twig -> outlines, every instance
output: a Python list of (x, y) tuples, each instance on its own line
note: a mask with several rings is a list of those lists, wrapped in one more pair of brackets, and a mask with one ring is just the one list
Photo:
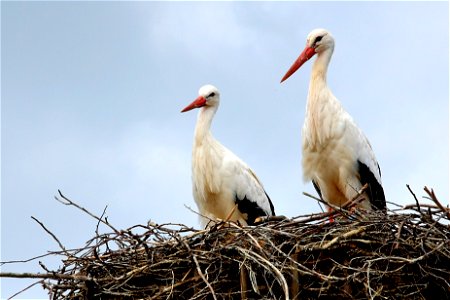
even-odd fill
[(353, 230), (343, 234), (337, 236), (330, 241), (325, 244), (321, 247), (319, 247), (323, 250), (327, 249), (339, 241), (343, 239), (345, 239), (351, 236), (356, 235), (362, 232), (367, 228), (363, 227), (360, 227)]
[(99, 236), (99, 227), (100, 223), (104, 216), (106, 212), (108, 206), (106, 205), (101, 215), (97, 221), (98, 221), (96, 226), (96, 230), (95, 231), (97, 236)]
[(230, 221), (230, 220), (232, 216), (236, 210), (238, 206), (236, 203), (234, 206), (228, 214), (224, 220), (224, 222), (226, 222)]
[[(26, 278), (33, 279), (31, 278), (38, 279), (65, 279), (81, 281), (95, 281), (94, 278), (88, 276), (80, 275), (76, 275), (62, 274), (54, 272), (42, 274), (40, 273), (20, 273), (6, 272), (2, 272), (1, 274), (0, 272), (0, 277), (7, 278)], [(102, 279), (98, 279), (100, 280), (95, 280), (98, 281), (102, 281)]]
[(415, 200), (418, 212), (421, 212), (421, 210), (419, 202), (415, 194), (411, 189), (409, 185), (408, 184), (406, 185), (408, 189), (413, 196)]
[(233, 222), (230, 222), (229, 224), (234, 227), (242, 230), (245, 235), (248, 236), (255, 246), (260, 250), (262, 250), (262, 248), (261, 246), (255, 238), (244, 228), (239, 227), (238, 225)]
[(40, 284), (44, 281), (41, 280), (39, 281), (37, 281), (29, 285), (21, 290), (17, 292), (11, 296), (7, 298), (8, 300), (12, 299), (17, 296), (21, 294), (34, 286), (38, 284)]
[[(190, 207), (186, 205), (184, 205), (187, 209), (200, 217), (208, 220), (208, 224), (211, 223), (218, 223), (218, 221), (202, 214), (196, 211)], [(210, 226), (206, 226), (207, 229)]]
[[(324, 212), (322, 213), (315, 218), (313, 218), (317, 220), (324, 219), (325, 221), (326, 217), (332, 216), (337, 214), (337, 210), (332, 210), (334, 211)], [(327, 206), (331, 206), (329, 203), (306, 192), (303, 192), (304, 195), (317, 201)]]
[[(365, 191), (369, 186), (366, 182), (359, 190), (354, 189), (357, 192), (355, 196), (353, 198), (346, 202), (340, 207), (338, 207), (338, 208), (341, 212), (343, 209), (347, 212), (349, 212), (349, 208), (353, 207), (353, 206), (358, 204), (364, 200), (366, 199), (364, 198), (360, 198), (360, 197)], [(336, 208), (332, 207), (335, 209), (337, 209)]]
[(324, 214), (324, 216), (330, 217), (335, 215), (339, 213), (343, 216), (347, 216), (351, 214), (348, 208), (352, 207), (352, 206), (357, 204), (364, 200), (364, 199), (359, 198), (364, 192), (368, 187), (367, 183), (362, 186), (360, 190), (356, 191), (357, 192), (355, 196), (351, 199), (343, 204), (344, 205), (338, 206), (334, 205), (320, 198), (318, 198), (308, 193), (304, 192), (303, 194), (319, 202), (324, 204), (329, 207), (333, 209), (334, 210)]
[(0, 262), (0, 266), (4, 265), (5, 264), (25, 263), (38, 259), (53, 255), (62, 255), (62, 252), (60, 251), (52, 251), (45, 254), (39, 255), (28, 259), (20, 260), (2, 261)]
[(63, 245), (55, 235), (49, 230), (45, 227), (45, 225), (36, 218), (32, 216), (30, 217), (39, 224), (53, 239), (57, 242), (59, 246), (62, 250), (67, 256), (71, 256), (70, 255), (67, 251)]
[(110, 223), (105, 220), (102, 219), (90, 212), (86, 209), (85, 208), (80, 206), (71, 200), (64, 196), (60, 190), (58, 190), (58, 192), (60, 196), (64, 201), (63, 201), (59, 198), (55, 196), (55, 199), (59, 202), (65, 205), (70, 205), (75, 207), (81, 210), (86, 213), (100, 222), (101, 222), (112, 229), (115, 233), (119, 233), (119, 231), (113, 227)]
[(447, 218), (449, 218), (450, 220), (450, 210), (449, 208), (445, 208), (440, 202), (437, 198), (432, 188), (430, 191), (427, 187), (424, 187), (424, 191), (429, 195), (431, 200), (440, 208), (442, 212), (446, 214)]
[(217, 300), (217, 297), (211, 285), (204, 275), (200, 267), (199, 263), (195, 254), (194, 254), (189, 246), (185, 240), (183, 240), (183, 243), (188, 250), (190, 252), (196, 266), (197, 270), (198, 273), (209, 289), (214, 300)]
[(437, 247), (426, 253), (420, 256), (413, 259), (410, 259), (398, 256), (388, 256), (380, 257), (368, 260), (371, 262), (373, 262), (381, 260), (387, 260), (393, 262), (405, 262), (409, 264), (412, 264), (422, 260), (441, 248), (448, 242), (445, 241), (441, 243), (437, 246)]
[(245, 254), (247, 254), (246, 257), (251, 259), (253, 260), (264, 267), (272, 271), (276, 274), (276, 277), (280, 284), (283, 290), (285, 299), (289, 300), (289, 290), (287, 282), (283, 274), (269, 261), (255, 252), (241, 247), (237, 247), (238, 250)]

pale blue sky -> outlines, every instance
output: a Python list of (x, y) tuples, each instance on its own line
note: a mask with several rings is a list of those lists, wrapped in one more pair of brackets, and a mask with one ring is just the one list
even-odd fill
[[(81, 246), (94, 235), (96, 222), (75, 209), (61, 205), (53, 199), (59, 189), (82, 206), (100, 215), (106, 204), (108, 220), (119, 229), (148, 221), (181, 223), (198, 227), (197, 217), (183, 206), (196, 208), (191, 193), (190, 166), (192, 139), (197, 113), (180, 114), (180, 110), (194, 99), (200, 86), (210, 83), (220, 88), (222, 100), (212, 128), (215, 137), (249, 164), (259, 176), (274, 203), (276, 212), (290, 217), (320, 211), (316, 202), (303, 196), (302, 192), (313, 192), (312, 186), (302, 181), (300, 132), (303, 121), (311, 63), (307, 64), (286, 82), (279, 84), (281, 78), (305, 45), (306, 36), (313, 28), (322, 27), (331, 31), (336, 39), (336, 48), (330, 65), (328, 83), (335, 94), (369, 138), (379, 161), (387, 200), (401, 204), (414, 202), (404, 184), (410, 184), (418, 195), (423, 195), (422, 188), (426, 185), (434, 188), (439, 198), (446, 202), (448, 198), (449, 136), (448, 122), (449, 42), (448, 2), (219, 2), (182, 3), (178, 2), (51, 2), (1, 2), (1, 101), (2, 136), (1, 227), (1, 260), (25, 259), (59, 248), (53, 241), (29, 216), (39, 218), (68, 248)], [(28, 280), (2, 280), (1, 298), (7, 297), (29, 284)], [(3, 266), (1, 271), (42, 271), (36, 262)], [(20, 298), (48, 298), (39, 286), (23, 294)], [(48, 268), (56, 268), (60, 263), (58, 259), (43, 259)]]

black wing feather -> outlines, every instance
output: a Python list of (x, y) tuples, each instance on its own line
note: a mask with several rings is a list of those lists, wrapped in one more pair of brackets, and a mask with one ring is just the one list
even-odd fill
[(322, 200), (322, 194), (319, 186), (313, 179), (312, 181), (313, 185), (315, 189)]
[[(365, 164), (358, 160), (358, 170), (360, 177), (361, 185), (368, 184), (367, 194), (369, 195), (371, 205), (376, 209), (381, 210), (386, 210), (386, 203), (384, 191), (381, 185), (375, 177), (371, 170)], [(381, 176), (381, 171), (378, 165), (378, 170)]]
[(270, 207), (272, 216), (275, 216), (275, 213), (273, 204), (271, 200), (266, 191), (264, 191), (265, 194), (269, 202)]
[[(256, 202), (249, 200), (245, 195), (243, 199), (239, 199), (237, 195), (235, 197), (235, 202), (237, 205), (240, 212), (247, 215), (247, 217), (246, 221), (248, 225), (254, 225), (255, 223), (255, 219), (259, 217), (267, 216), (267, 214)], [(275, 215), (274, 208), (274, 207), (269, 197), (266, 192), (266, 195), (269, 202), (272, 215)]]

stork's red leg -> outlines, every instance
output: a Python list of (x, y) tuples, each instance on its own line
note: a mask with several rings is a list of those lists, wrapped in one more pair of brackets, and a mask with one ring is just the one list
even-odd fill
[[(334, 222), (334, 216), (330, 214), (329, 217), (329, 222), (332, 223)], [(329, 207), (327, 209), (328, 213), (332, 213), (334, 211), (333, 208)]]

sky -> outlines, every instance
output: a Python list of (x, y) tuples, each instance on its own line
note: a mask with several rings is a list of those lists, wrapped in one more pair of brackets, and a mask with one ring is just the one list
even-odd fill
[[(111, 2), (2, 2), (1, 7), (1, 261), (22, 260), (59, 249), (57, 244), (30, 216), (37, 217), (68, 248), (78, 248), (95, 235), (96, 221), (75, 208), (62, 205), (54, 199), (60, 189), (66, 196), (99, 216), (105, 207), (109, 222), (119, 229), (151, 221), (158, 223), (180, 223), (199, 228), (198, 217), (185, 206), (196, 209), (191, 190), (191, 149), (197, 112), (181, 114), (180, 110), (197, 97), (198, 89), (205, 84), (214, 84), (221, 91), (221, 105), (211, 126), (214, 136), (252, 167), (263, 183), (274, 204), (277, 214), (292, 217), (321, 211), (319, 205), (301, 193), (315, 193), (312, 184), (303, 181), (301, 166), (301, 128), (304, 117), (311, 62), (306, 63), (298, 72), (281, 85), (279, 81), (304, 47), (307, 35), (313, 28), (326, 28), (334, 35), (336, 44), (328, 74), (328, 85), (369, 138), (381, 168), (386, 200), (403, 205), (415, 202), (405, 185), (408, 184), (421, 197), (424, 185), (433, 188), (443, 203), (449, 202), (449, 2)], [(6, 298), (30, 284), (34, 280), (4, 279), (1, 284), (0, 298)], [(6, 264), (1, 267), (1, 272), (43, 272), (36, 260), (28, 263)], [(20, 295), (18, 299), (48, 299), (47, 294), (39, 285)], [(60, 256), (40, 259), (51, 270), (61, 265)]]

